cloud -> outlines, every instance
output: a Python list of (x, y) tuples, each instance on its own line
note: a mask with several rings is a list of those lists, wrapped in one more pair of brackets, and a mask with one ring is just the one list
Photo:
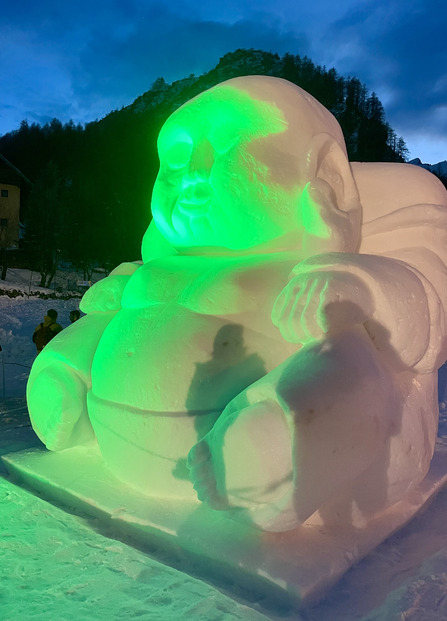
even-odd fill
[(378, 3), (374, 0), (368, 0), (330, 26), (325, 33), (332, 45), (338, 52), (334, 54), (334, 60), (339, 69), (356, 75), (381, 97), (381, 91), (386, 92), (386, 107), (387, 117), (393, 126), (397, 123), (402, 132), (416, 132), (423, 125), (425, 131), (434, 133), (447, 132), (447, 117), (440, 112), (447, 103), (447, 77), (445, 25), (447, 21), (447, 4), (442, 0), (432, 0), (429, 4), (413, 0), (396, 0), (385, 3)]
[[(292, 32), (279, 10), (274, 16), (267, 12), (268, 3), (264, 0), (253, 6), (234, 1), (233, 6), (220, 3), (199, 5), (189, 0), (180, 0), (175, 4), (135, 0), (97, 0), (94, 13), (86, 0), (55, 5), (49, 0), (33, 3), (25, 0), (22, 4), (23, 20), (9, 4), (0, 24), (0, 63), (9, 68), (3, 103), (7, 108), (0, 109), (0, 122), (13, 119), (17, 126), (26, 114), (28, 119), (40, 121), (57, 116), (64, 122), (72, 118), (82, 123), (103, 116), (111, 110), (128, 104), (148, 89), (157, 77), (162, 76), (169, 82), (193, 73), (200, 74), (212, 68), (224, 54), (240, 47), (251, 47), (283, 53), (289, 50), (305, 54), (310, 45), (302, 32)], [(224, 7), (224, 21), (218, 21)]]
[(74, 87), (81, 97), (93, 98), (100, 94), (121, 99), (126, 95), (129, 101), (148, 89), (155, 78), (161, 76), (170, 82), (193, 73), (200, 74), (212, 68), (224, 54), (239, 47), (252, 47), (282, 53), (291, 50), (301, 50), (307, 46), (305, 35), (282, 31), (279, 23), (263, 23), (258, 19), (245, 19), (230, 23), (193, 19), (182, 14), (174, 14), (166, 5), (151, 7), (149, 16), (140, 16), (128, 29), (99, 31), (95, 30), (81, 56), (77, 83)]
[(160, 75), (170, 82), (193, 73), (200, 74), (212, 68), (223, 55), (238, 48), (258, 48), (282, 54), (286, 52), (310, 56), (314, 62), (336, 68), (341, 75), (355, 75), (380, 97), (385, 106), (387, 118), (394, 129), (406, 139), (424, 133), (434, 140), (441, 134), (447, 137), (447, 78), (445, 25), (447, 21), (447, 3), (441, 0), (423, 3), (418, 0), (390, 0), (386, 3), (375, 0), (318, 0), (300, 4), (293, 0), (208, 0), (205, 4), (192, 0), (177, 0), (169, 3), (152, 0), (96, 0), (94, 4), (86, 0), (57, 3), (52, 0), (23, 0), (19, 3), (7, 2), (3, 8), (0, 26), (0, 66), (7, 69), (2, 72), (2, 100), (0, 104), (0, 132), (9, 130), (26, 116), (31, 120), (42, 121), (56, 116), (63, 121), (87, 122), (129, 103), (149, 88), (153, 81)]

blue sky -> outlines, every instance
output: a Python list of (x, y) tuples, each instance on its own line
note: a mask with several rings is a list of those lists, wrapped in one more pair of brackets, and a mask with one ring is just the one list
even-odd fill
[(0, 134), (17, 128), (22, 119), (43, 123), (56, 117), (63, 121), (88, 122), (130, 103), (149, 88), (157, 77), (162, 76), (169, 82), (193, 73), (200, 74), (212, 68), (224, 54), (241, 47), (309, 56), (315, 63), (333, 67), (342, 75), (355, 75), (378, 95), (385, 107), (387, 119), (396, 132), (406, 140), (411, 155), (431, 164), (447, 158), (447, 2), (443, 0), (310, 0), (307, 4), (298, 0), (176, 0), (170, 3), (147, 0), (83, 0), (59, 2), (52, 0), (7, 0), (2, 5), (0, 25)]

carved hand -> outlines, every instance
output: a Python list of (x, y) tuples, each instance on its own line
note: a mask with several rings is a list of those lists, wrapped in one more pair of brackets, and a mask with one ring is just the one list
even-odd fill
[(272, 321), (279, 329), (284, 339), (289, 342), (303, 344), (322, 337), (328, 333), (333, 333), (354, 325), (362, 324), (373, 315), (374, 307), (373, 300), (366, 284), (358, 277), (346, 271), (338, 271), (329, 267), (321, 271), (306, 271), (300, 274), (300, 265), (293, 270), (289, 282), (277, 298), (272, 313)]

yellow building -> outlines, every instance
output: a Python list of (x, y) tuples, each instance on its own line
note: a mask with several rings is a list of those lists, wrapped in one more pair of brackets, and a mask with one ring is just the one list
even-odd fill
[(9, 250), (18, 248), (19, 244), (21, 192), (25, 184), (30, 185), (30, 181), (12, 164), (3, 156), (0, 153), (0, 251)]

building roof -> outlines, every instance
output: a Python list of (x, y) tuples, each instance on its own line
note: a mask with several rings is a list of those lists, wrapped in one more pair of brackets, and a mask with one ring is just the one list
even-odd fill
[(25, 175), (0, 153), (0, 183), (15, 185), (21, 187), (25, 184), (32, 185), (29, 179)]

